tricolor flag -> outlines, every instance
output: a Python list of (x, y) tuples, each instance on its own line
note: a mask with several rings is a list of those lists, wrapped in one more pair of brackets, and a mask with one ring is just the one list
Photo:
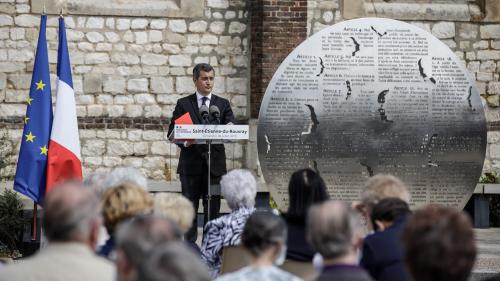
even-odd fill
[(57, 69), (58, 82), (57, 87), (57, 95), (54, 118), (50, 140), (48, 156), (47, 179), (47, 192), (49, 192), (54, 185), (62, 180), (69, 179), (82, 179), (82, 174), (80, 146), (76, 110), (76, 106), (72, 80), (71, 69), (67, 44), (64, 21), (63, 17), (59, 17), (59, 43)]
[(46, 23), (47, 19), (46, 15), (42, 15), (41, 19), (39, 35), (29, 95), (26, 101), (27, 107), (21, 144), (14, 182), (14, 190), (26, 195), (37, 203), (41, 205), (45, 193), (46, 183), (47, 157), (53, 116), (47, 46), (46, 37)]

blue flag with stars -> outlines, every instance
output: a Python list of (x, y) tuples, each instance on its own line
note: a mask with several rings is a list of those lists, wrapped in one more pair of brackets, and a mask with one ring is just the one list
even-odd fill
[(42, 204), (46, 185), (46, 177), (48, 146), (52, 124), (53, 117), (48, 55), (46, 37), (46, 26), (47, 16), (42, 14), (38, 42), (29, 94), (26, 100), (27, 107), (21, 144), (14, 183), (14, 189), (19, 192), (27, 196), (39, 204)]

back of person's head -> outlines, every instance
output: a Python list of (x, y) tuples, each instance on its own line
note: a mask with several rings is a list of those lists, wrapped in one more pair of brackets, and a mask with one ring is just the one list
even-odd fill
[(308, 241), (313, 247), (317, 251), (322, 255), (324, 259), (335, 259), (343, 257), (349, 254), (355, 253), (356, 248), (360, 246), (359, 244), (363, 236), (362, 227), (358, 215), (345, 203), (338, 201), (328, 201), (323, 203), (314, 205), (310, 208), (307, 220), (307, 237)]
[(447, 207), (439, 206), (429, 206), (421, 210), (416, 211), (410, 218), (403, 231), (403, 241), (405, 248), (405, 260), (410, 273), (414, 281), (445, 281), (449, 280), (458, 281), (464, 281), (468, 279), (475, 261), (476, 253), (476, 249), (472, 225), (469, 217), (461, 211)]
[(99, 201), (94, 192), (87, 188), (84, 188), (80, 183), (72, 182), (66, 182), (57, 186), (47, 194), (44, 202), (43, 229), (49, 241), (56, 242), (68, 242), (72, 241), (88, 243), (93, 248), (97, 238), (98, 230), (102, 222)]
[(270, 212), (259, 211), (254, 213), (247, 219), (241, 238), (241, 243), (253, 256), (258, 257), (264, 252), (273, 246), (280, 245), (282, 246), (286, 244), (287, 230), (286, 225), (282, 218)]
[(378, 226), (377, 221), (387, 223), (392, 223), (410, 213), (409, 205), (404, 201), (398, 198), (384, 198), (372, 208), (371, 215), (370, 213), (370, 218), (375, 230), (378, 230)]
[(108, 174), (103, 172), (95, 172), (86, 176), (83, 181), (83, 185), (90, 188), (95, 191), (98, 197), (101, 197), (103, 192), (105, 191), (104, 184), (108, 176)]
[(119, 280), (134, 280), (131, 276), (135, 275), (136, 271), (152, 249), (164, 242), (180, 240), (182, 236), (181, 232), (173, 222), (167, 218), (153, 215), (139, 215), (120, 224), (117, 229), (116, 233), (117, 265)]
[(243, 207), (249, 208), (255, 206), (255, 199), (257, 190), (257, 186), (255, 178), (250, 171), (242, 169), (234, 169), (223, 176), (220, 182), (221, 188), (221, 192), (228, 204), (231, 209), (234, 210)]
[(107, 189), (120, 185), (126, 182), (132, 183), (146, 191), (148, 190), (147, 185), (147, 180), (143, 173), (138, 169), (134, 167), (124, 166), (126, 167), (118, 167), (113, 169), (108, 175), (104, 181), (103, 186), (103, 193)]
[(179, 227), (184, 234), (188, 231), (192, 224), (195, 213), (193, 205), (187, 198), (180, 194), (174, 193), (162, 193), (164, 192), (155, 194), (154, 199), (154, 213), (163, 216), (165, 216), (173, 220)]
[(156, 247), (153, 250), (142, 264), (141, 264), (136, 281), (207, 281), (211, 280), (209, 271), (205, 264), (189, 249), (184, 244), (177, 242), (168, 242)]
[(301, 169), (293, 173), (290, 179), (288, 188), (289, 196), (289, 207), (286, 215), (290, 218), (301, 220), (305, 220), (309, 208), (312, 204), (322, 202), (329, 199), (325, 183), (318, 173), (308, 168), (306, 169)]
[(143, 189), (133, 184), (127, 182), (107, 190), (103, 193), (102, 202), (104, 223), (108, 233), (113, 234), (116, 226), (121, 222), (137, 215), (151, 213), (153, 206), (153, 201), (150, 195)]
[(362, 192), (361, 193), (361, 199), (362, 203), (370, 214), (372, 207), (377, 204), (381, 200), (385, 198), (398, 198), (408, 203), (410, 202), (410, 194), (407, 187), (402, 181), (395, 177), (390, 175), (379, 174), (372, 177), (366, 182)]

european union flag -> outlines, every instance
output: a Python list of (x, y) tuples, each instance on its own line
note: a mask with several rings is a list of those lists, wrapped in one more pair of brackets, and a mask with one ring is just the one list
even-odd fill
[(48, 146), (53, 118), (51, 92), (46, 34), (46, 26), (47, 16), (42, 14), (38, 42), (29, 95), (26, 101), (27, 105), (26, 115), (24, 118), (24, 127), (14, 183), (14, 189), (19, 192), (29, 197), (39, 204), (43, 202), (46, 185), (46, 175)]

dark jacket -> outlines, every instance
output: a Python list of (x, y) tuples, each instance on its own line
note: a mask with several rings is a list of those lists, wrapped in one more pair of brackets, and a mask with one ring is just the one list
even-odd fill
[[(196, 144), (186, 147), (179, 145), (181, 149), (177, 171), (178, 174), (195, 175), (200, 175), (204, 173), (208, 160), (208, 147), (204, 144)], [(199, 109), (195, 92), (195, 94), (179, 99), (174, 110), (169, 128), (168, 134), (170, 135), (174, 128), (175, 120), (187, 112), (189, 112), (191, 118), (194, 124), (202, 124), (202, 118), (199, 113)], [(211, 151), (211, 172), (212, 176), (220, 176), (226, 173), (226, 166), (225, 149), (223, 144), (213, 144)], [(234, 124), (234, 116), (228, 100), (212, 94), (210, 102), (210, 106), (215, 105), (220, 109), (220, 124), (226, 124), (232, 121)]]
[(385, 230), (380, 232), (376, 232), (367, 236), (364, 241), (362, 254), (362, 258), (360, 263), (362, 267), (366, 269), (373, 278), (379, 281), (394, 281), (392, 280), (404, 281), (409, 280), (405, 271), (404, 262), (404, 255), (400, 239), (400, 235), (406, 222), (406, 216), (395, 221), (393, 225), (389, 227)]
[[(355, 265), (334, 265), (328, 266), (328, 265), (323, 268), (322, 274), (321, 272), (320, 276), (315, 280), (320, 281), (374, 281), (362, 268)], [(400, 281), (395, 279), (394, 281)]]
[(315, 254), (316, 253), (306, 240), (306, 231), (305, 220), (301, 220), (297, 218), (293, 218), (286, 215), (288, 214), (283, 214), (282, 218), (283, 217), (287, 225), (288, 232), (287, 245), (287, 254), (286, 259), (297, 261), (312, 261)]

